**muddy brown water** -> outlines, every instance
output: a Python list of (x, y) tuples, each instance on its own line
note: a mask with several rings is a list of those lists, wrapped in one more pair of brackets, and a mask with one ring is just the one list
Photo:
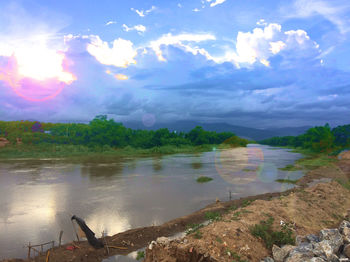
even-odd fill
[[(184, 154), (139, 158), (123, 158), (104, 160), (89, 159), (79, 160), (55, 159), (0, 160), (0, 259), (14, 257), (25, 258), (28, 250), (23, 247), (29, 243), (36, 244), (54, 240), (57, 242), (60, 230), (64, 231), (62, 242), (69, 242), (75, 239), (70, 218), (72, 214), (82, 217), (98, 237), (104, 231), (111, 235), (133, 228), (152, 225), (159, 225), (174, 218), (188, 214), (214, 202), (217, 198), (223, 201), (228, 200), (230, 191), (232, 199), (270, 192), (284, 191), (294, 186), (289, 184), (281, 184), (274, 181), (279, 178), (297, 179), (303, 175), (303, 171), (282, 171), (278, 169), (287, 165), (302, 157), (301, 154), (293, 153), (286, 149), (252, 144), (247, 147), (220, 151), (213, 148), (213, 151), (199, 154)], [(200, 184), (195, 181), (201, 175), (213, 178), (211, 182)]]

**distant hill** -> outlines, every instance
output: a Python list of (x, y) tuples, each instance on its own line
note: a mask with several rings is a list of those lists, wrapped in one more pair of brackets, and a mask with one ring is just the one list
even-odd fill
[(157, 123), (151, 127), (146, 127), (140, 122), (127, 122), (123, 123), (126, 127), (134, 129), (156, 130), (160, 128), (167, 128), (171, 131), (179, 131), (188, 132), (196, 126), (202, 126), (204, 130), (210, 131), (223, 132), (227, 131), (232, 132), (241, 137), (256, 140), (261, 140), (269, 138), (276, 136), (294, 136), (302, 134), (308, 129), (312, 126), (290, 127), (270, 129), (259, 129), (240, 126), (232, 125), (225, 123), (203, 123), (191, 121), (177, 121), (172, 123)]

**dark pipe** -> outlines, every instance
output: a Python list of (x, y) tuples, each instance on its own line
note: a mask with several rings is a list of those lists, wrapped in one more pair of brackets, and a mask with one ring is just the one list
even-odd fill
[(85, 234), (87, 238), (90, 245), (97, 249), (97, 248), (101, 248), (104, 247), (104, 244), (99, 240), (95, 237), (95, 233), (87, 226), (84, 220), (74, 215), (71, 218), (71, 220), (76, 220), (77, 223), (81, 229)]

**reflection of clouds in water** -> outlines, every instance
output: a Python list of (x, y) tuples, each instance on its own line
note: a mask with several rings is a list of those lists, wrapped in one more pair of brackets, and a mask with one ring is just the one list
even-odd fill
[(242, 147), (226, 150), (217, 150), (215, 154), (215, 166), (217, 171), (224, 180), (229, 183), (234, 184), (246, 184), (252, 182), (256, 180), (257, 174), (255, 171), (260, 164), (262, 163), (264, 158), (262, 150), (259, 148), (249, 147)]
[(270, 182), (274, 182), (277, 178), (278, 169), (277, 168), (274, 164), (270, 163), (262, 163), (259, 167), (257, 173), (257, 177), (258, 177), (260, 181), (270, 183)]
[(125, 256), (121, 255), (118, 255), (110, 257), (106, 259), (102, 260), (102, 262), (130, 262), (139, 261), (136, 259), (139, 251), (144, 251), (145, 249), (143, 248), (136, 251), (132, 252)]
[(101, 236), (103, 231), (109, 235), (113, 235), (127, 230), (131, 228), (131, 226), (128, 220), (117, 212), (111, 212), (110, 210), (106, 210), (103, 208), (97, 210), (91, 214), (86, 218), (86, 222), (89, 227), (90, 227), (92, 231), (94, 231), (97, 237)]

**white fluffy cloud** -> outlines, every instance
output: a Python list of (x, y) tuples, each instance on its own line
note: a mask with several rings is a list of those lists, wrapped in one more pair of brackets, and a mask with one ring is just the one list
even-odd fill
[(104, 25), (106, 26), (113, 25), (111, 24), (115, 24), (118, 22), (114, 21), (109, 21)]
[[(226, 0), (217, 0), (213, 2), (210, 4), (210, 7), (213, 7), (220, 4), (224, 3)], [(210, 2), (212, 1), (207, 1)]]
[(213, 59), (205, 49), (196, 46), (192, 46), (191, 43), (195, 43), (212, 40), (216, 39), (214, 35), (208, 34), (187, 34), (173, 35), (169, 33), (150, 43), (150, 47), (154, 50), (160, 61), (166, 61), (161, 50), (162, 45), (168, 46), (169, 45), (173, 45), (179, 47), (187, 52), (190, 52), (195, 55), (199, 54), (203, 55), (209, 59)]
[(90, 42), (87, 47), (87, 51), (93, 56), (101, 63), (107, 65), (112, 65), (118, 67), (126, 67), (130, 64), (136, 63), (135, 59), (134, 59), (138, 52), (133, 48), (133, 42), (119, 38), (113, 41), (112, 47), (111, 48), (107, 42), (101, 40), (99, 36), (92, 35), (89, 36)]
[(125, 24), (122, 25), (124, 31), (128, 32), (131, 31), (135, 30), (139, 33), (144, 33), (146, 31), (146, 27), (145, 26), (140, 24), (141, 25), (136, 25), (132, 27), (129, 27)]
[(131, 9), (131, 10), (136, 12), (140, 17), (144, 17), (155, 10), (157, 9), (155, 8), (157, 7), (153, 6), (149, 9), (147, 10), (139, 10), (132, 8)]
[(256, 28), (251, 32), (238, 32), (236, 44), (236, 50), (226, 53), (224, 57), (215, 59), (222, 62), (225, 61), (229, 61), (233, 62), (238, 66), (251, 65), (257, 62), (269, 67), (269, 58), (282, 52), (282, 51), (293, 50), (296, 55), (300, 55), (307, 50), (314, 49), (314, 50), (319, 48), (318, 44), (311, 40), (307, 33), (303, 30), (292, 30), (283, 32), (280, 24), (272, 23), (262, 28)]

